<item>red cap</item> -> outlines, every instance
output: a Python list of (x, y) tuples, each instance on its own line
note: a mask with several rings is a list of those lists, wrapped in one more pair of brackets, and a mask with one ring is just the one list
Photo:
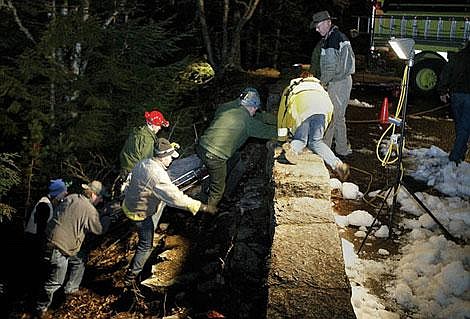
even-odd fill
[(169, 126), (169, 122), (166, 120), (161, 112), (154, 110), (150, 112), (145, 112), (145, 114), (144, 115), (147, 122), (148, 123), (153, 125), (167, 127)]

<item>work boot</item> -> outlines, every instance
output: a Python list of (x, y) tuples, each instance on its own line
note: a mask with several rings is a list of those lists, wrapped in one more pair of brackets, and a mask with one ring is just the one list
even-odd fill
[(350, 166), (347, 164), (338, 162), (338, 163), (335, 168), (335, 171), (338, 176), (338, 179), (341, 181), (346, 181), (349, 176), (350, 172)]
[(282, 146), (286, 160), (291, 164), (295, 165), (299, 163), (300, 162), (307, 162), (312, 160), (311, 154), (312, 156), (312, 151), (307, 148), (303, 148), (302, 152), (298, 153), (292, 150), (291, 143), (287, 142), (282, 145)]
[(293, 151), (289, 142), (285, 142), (282, 146), (282, 148), (284, 151), (284, 155), (287, 161), (291, 164), (295, 165), (299, 162), (298, 155), (297, 153)]

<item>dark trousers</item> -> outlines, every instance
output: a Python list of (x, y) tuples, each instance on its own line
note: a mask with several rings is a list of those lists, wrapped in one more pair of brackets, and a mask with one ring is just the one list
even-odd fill
[(454, 116), (456, 136), (452, 151), (450, 153), (449, 158), (451, 161), (458, 162), (465, 160), (467, 149), (467, 144), (469, 139), (470, 133), (470, 93), (453, 93), (451, 96), (451, 108)]
[[(197, 144), (196, 151), (198, 155), (204, 163), (208, 171), (210, 178), (208, 205), (217, 206), (223, 196), (226, 189), (226, 182), (228, 174), (233, 171), (238, 173), (236, 175), (242, 177), (238, 172), (243, 171), (240, 153), (236, 152), (232, 157), (227, 160), (220, 158)], [(240, 179), (230, 176), (229, 181), (229, 188), (231, 193)]]

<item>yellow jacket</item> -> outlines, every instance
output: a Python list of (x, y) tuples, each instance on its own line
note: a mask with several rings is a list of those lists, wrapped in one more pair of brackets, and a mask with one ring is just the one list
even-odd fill
[(286, 129), (292, 134), (295, 134), (296, 129), (300, 126), (303, 121), (315, 114), (325, 114), (325, 130), (330, 122), (333, 114), (333, 105), (328, 94), (324, 89), (317, 78), (313, 77), (299, 78), (291, 80), (290, 84), (284, 90), (281, 97), (278, 114), (278, 138), (282, 141), (287, 135), (279, 133)]

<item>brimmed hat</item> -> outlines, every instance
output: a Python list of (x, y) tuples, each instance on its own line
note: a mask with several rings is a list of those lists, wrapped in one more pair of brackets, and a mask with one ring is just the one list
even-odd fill
[(52, 197), (56, 197), (60, 194), (64, 192), (67, 192), (67, 187), (63, 180), (61, 179), (58, 179), (54, 180), (50, 180), (50, 183), (48, 188), (49, 190), (49, 195)]
[(94, 180), (88, 184), (83, 184), (81, 185), (83, 189), (88, 190), (90, 190), (96, 194), (101, 196), (104, 197), (108, 197), (109, 195), (106, 191), (104, 187), (100, 181)]
[(329, 11), (321, 11), (313, 14), (312, 19), (312, 21), (310, 25), (310, 29), (315, 29), (318, 23), (319, 23), (326, 20), (331, 20), (336, 19), (336, 18), (329, 16), (331, 15), (327, 12)]
[(172, 155), (171, 156), (171, 157), (176, 158), (180, 155), (179, 154), (167, 139), (163, 138), (159, 138), (157, 141), (155, 149), (154, 154), (156, 157), (161, 158)]

